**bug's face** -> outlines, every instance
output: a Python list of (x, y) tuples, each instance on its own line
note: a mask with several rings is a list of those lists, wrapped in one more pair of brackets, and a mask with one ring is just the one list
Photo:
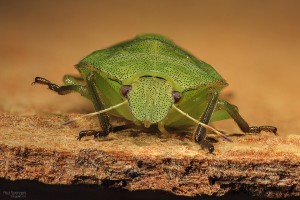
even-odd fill
[(130, 109), (135, 118), (142, 122), (147, 129), (151, 124), (156, 123), (160, 121), (166, 117), (172, 105), (176, 100), (176, 96), (174, 100), (174, 93), (171, 85), (165, 80), (160, 78), (152, 77), (142, 77), (137, 80), (133, 82), (131, 86), (123, 86), (122, 91), (123, 95), (127, 97), (129, 102)]

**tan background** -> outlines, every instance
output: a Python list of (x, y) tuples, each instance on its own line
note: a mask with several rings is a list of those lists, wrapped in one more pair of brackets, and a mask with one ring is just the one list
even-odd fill
[[(277, 125), (281, 134), (300, 134), (299, 81), (300, 51), (300, 1), (236, 1), (232, 0), (206, 1), (161, 1), (157, 0), (147, 1), (71, 1), (0, 1), (0, 8), (0, 109), (4, 112), (11, 112), (20, 115), (30, 115), (40, 113), (62, 113), (67, 112), (84, 113), (91, 110), (89, 102), (75, 94), (63, 97), (50, 92), (41, 86), (30, 86), (35, 76), (41, 76), (60, 84), (62, 76), (67, 73), (77, 74), (72, 66), (89, 53), (97, 49), (102, 49), (121, 41), (131, 38), (140, 33), (159, 33), (169, 37), (182, 47), (201, 59), (212, 65), (229, 82), (229, 87), (224, 90), (225, 94), (232, 93), (231, 102), (239, 106), (241, 114), (252, 124), (259, 125)], [(238, 130), (232, 122), (227, 121), (219, 125), (233, 131)]]

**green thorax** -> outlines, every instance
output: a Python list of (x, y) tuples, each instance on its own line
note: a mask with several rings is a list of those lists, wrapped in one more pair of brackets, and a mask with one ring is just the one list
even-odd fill
[(197, 59), (176, 45), (168, 39), (162, 36), (151, 34), (147, 34), (139, 36), (132, 40), (124, 42), (106, 49), (96, 51), (85, 58), (77, 65), (78, 69), (82, 72), (86, 68), (93, 70), (99, 71), (106, 76), (119, 82), (123, 85), (129, 85), (138, 78), (144, 76), (154, 76), (164, 78), (173, 86), (174, 90), (180, 91), (180, 92), (192, 89), (211, 87), (218, 88), (220, 89), (227, 85), (226, 81), (209, 65), (206, 63)]
[(129, 91), (127, 95), (131, 111), (135, 118), (143, 123), (145, 127), (149, 127), (151, 124), (156, 123), (160, 121), (166, 117), (171, 107), (174, 102), (172, 95), (172, 86), (165, 80), (160, 78), (152, 77), (141, 77), (133, 82), (131, 86), (132, 86), (131, 90)]

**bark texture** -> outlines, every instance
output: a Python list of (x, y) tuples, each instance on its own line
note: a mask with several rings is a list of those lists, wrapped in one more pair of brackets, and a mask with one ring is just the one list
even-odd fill
[(156, 135), (130, 130), (111, 134), (106, 138), (95, 140), (89, 137), (80, 141), (76, 141), (77, 132), (90, 124), (95, 125), (94, 120), (84, 120), (69, 126), (62, 126), (61, 122), (75, 115), (38, 115), (16, 116), (12, 114), (5, 113), (0, 115), (0, 177), (11, 180), (23, 179), (34, 180), (49, 184), (100, 184), (106, 187), (124, 188), (130, 190), (158, 189), (171, 192), (180, 195), (192, 196), (197, 195), (221, 195), (234, 190), (242, 190), (252, 194), (268, 197), (287, 197), (300, 195), (300, 135), (291, 135), (284, 138), (265, 133), (255, 136), (235, 137), (233, 144), (222, 140), (215, 144), (215, 155), (209, 154), (193, 142), (185, 138), (176, 138), (162, 139)]

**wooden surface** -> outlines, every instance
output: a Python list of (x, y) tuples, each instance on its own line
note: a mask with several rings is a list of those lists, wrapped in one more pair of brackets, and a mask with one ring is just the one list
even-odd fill
[(88, 137), (79, 142), (74, 138), (78, 134), (73, 130), (81, 126), (89, 126), (91, 120), (75, 124), (71, 127), (60, 125), (70, 116), (62, 115), (52, 115), (16, 116), (5, 113), (0, 116), (0, 177), (11, 180), (27, 179), (34, 180), (49, 184), (97, 184), (115, 188), (124, 188), (130, 190), (163, 190), (179, 195), (191, 196), (198, 195), (223, 195), (228, 192), (242, 190), (257, 196), (272, 197), (288, 197), (300, 195), (300, 135), (291, 135), (286, 138), (278, 137), (265, 133), (257, 136), (233, 137), (234, 142), (219, 141), (215, 145), (216, 149), (215, 154), (209, 154), (198, 145), (185, 138), (176, 138), (162, 139), (156, 135), (148, 133), (137, 133), (135, 129), (112, 134), (105, 138), (96, 140)]
[[(51, 184), (60, 183), (66, 184), (83, 182), (125, 187), (130, 190), (158, 188), (184, 195), (207, 194), (215, 194), (220, 195), (232, 189), (251, 192), (256, 195), (272, 196), (299, 195), (299, 161), (300, 109), (299, 103), (300, 45), (300, 22), (299, 1), (242, 1), (238, 0), (222, 1), (207, 1), (189, 0), (184, 2), (164, 1), (121, 1), (115, 0), (107, 2), (95, 1), (83, 2), (66, 0), (62, 1), (0, 1), (0, 81), (0, 117), (1, 177), (11, 180), (20, 179), (32, 179)], [(234, 139), (234, 143), (221, 141), (215, 145), (216, 155), (210, 155), (203, 151), (194, 142), (177, 138), (162, 140), (154, 134), (145, 133), (135, 134), (128, 132), (113, 134), (106, 140), (95, 141), (89, 138), (81, 142), (76, 141), (76, 136), (80, 130), (99, 127), (94, 119), (86, 120), (67, 126), (61, 126), (62, 122), (72, 117), (94, 111), (90, 103), (78, 95), (59, 96), (41, 86), (30, 86), (35, 76), (42, 76), (58, 84), (62, 83), (63, 74), (78, 74), (72, 65), (91, 52), (131, 38), (140, 33), (158, 33), (166, 36), (197, 57), (212, 65), (230, 85), (223, 91), (223, 97), (239, 107), (241, 115), (252, 125), (273, 125), (278, 128), (279, 138), (265, 132), (260, 136), (252, 136)], [(217, 128), (231, 132), (241, 132), (231, 120), (212, 124)], [(137, 166), (139, 159), (145, 164)]]

